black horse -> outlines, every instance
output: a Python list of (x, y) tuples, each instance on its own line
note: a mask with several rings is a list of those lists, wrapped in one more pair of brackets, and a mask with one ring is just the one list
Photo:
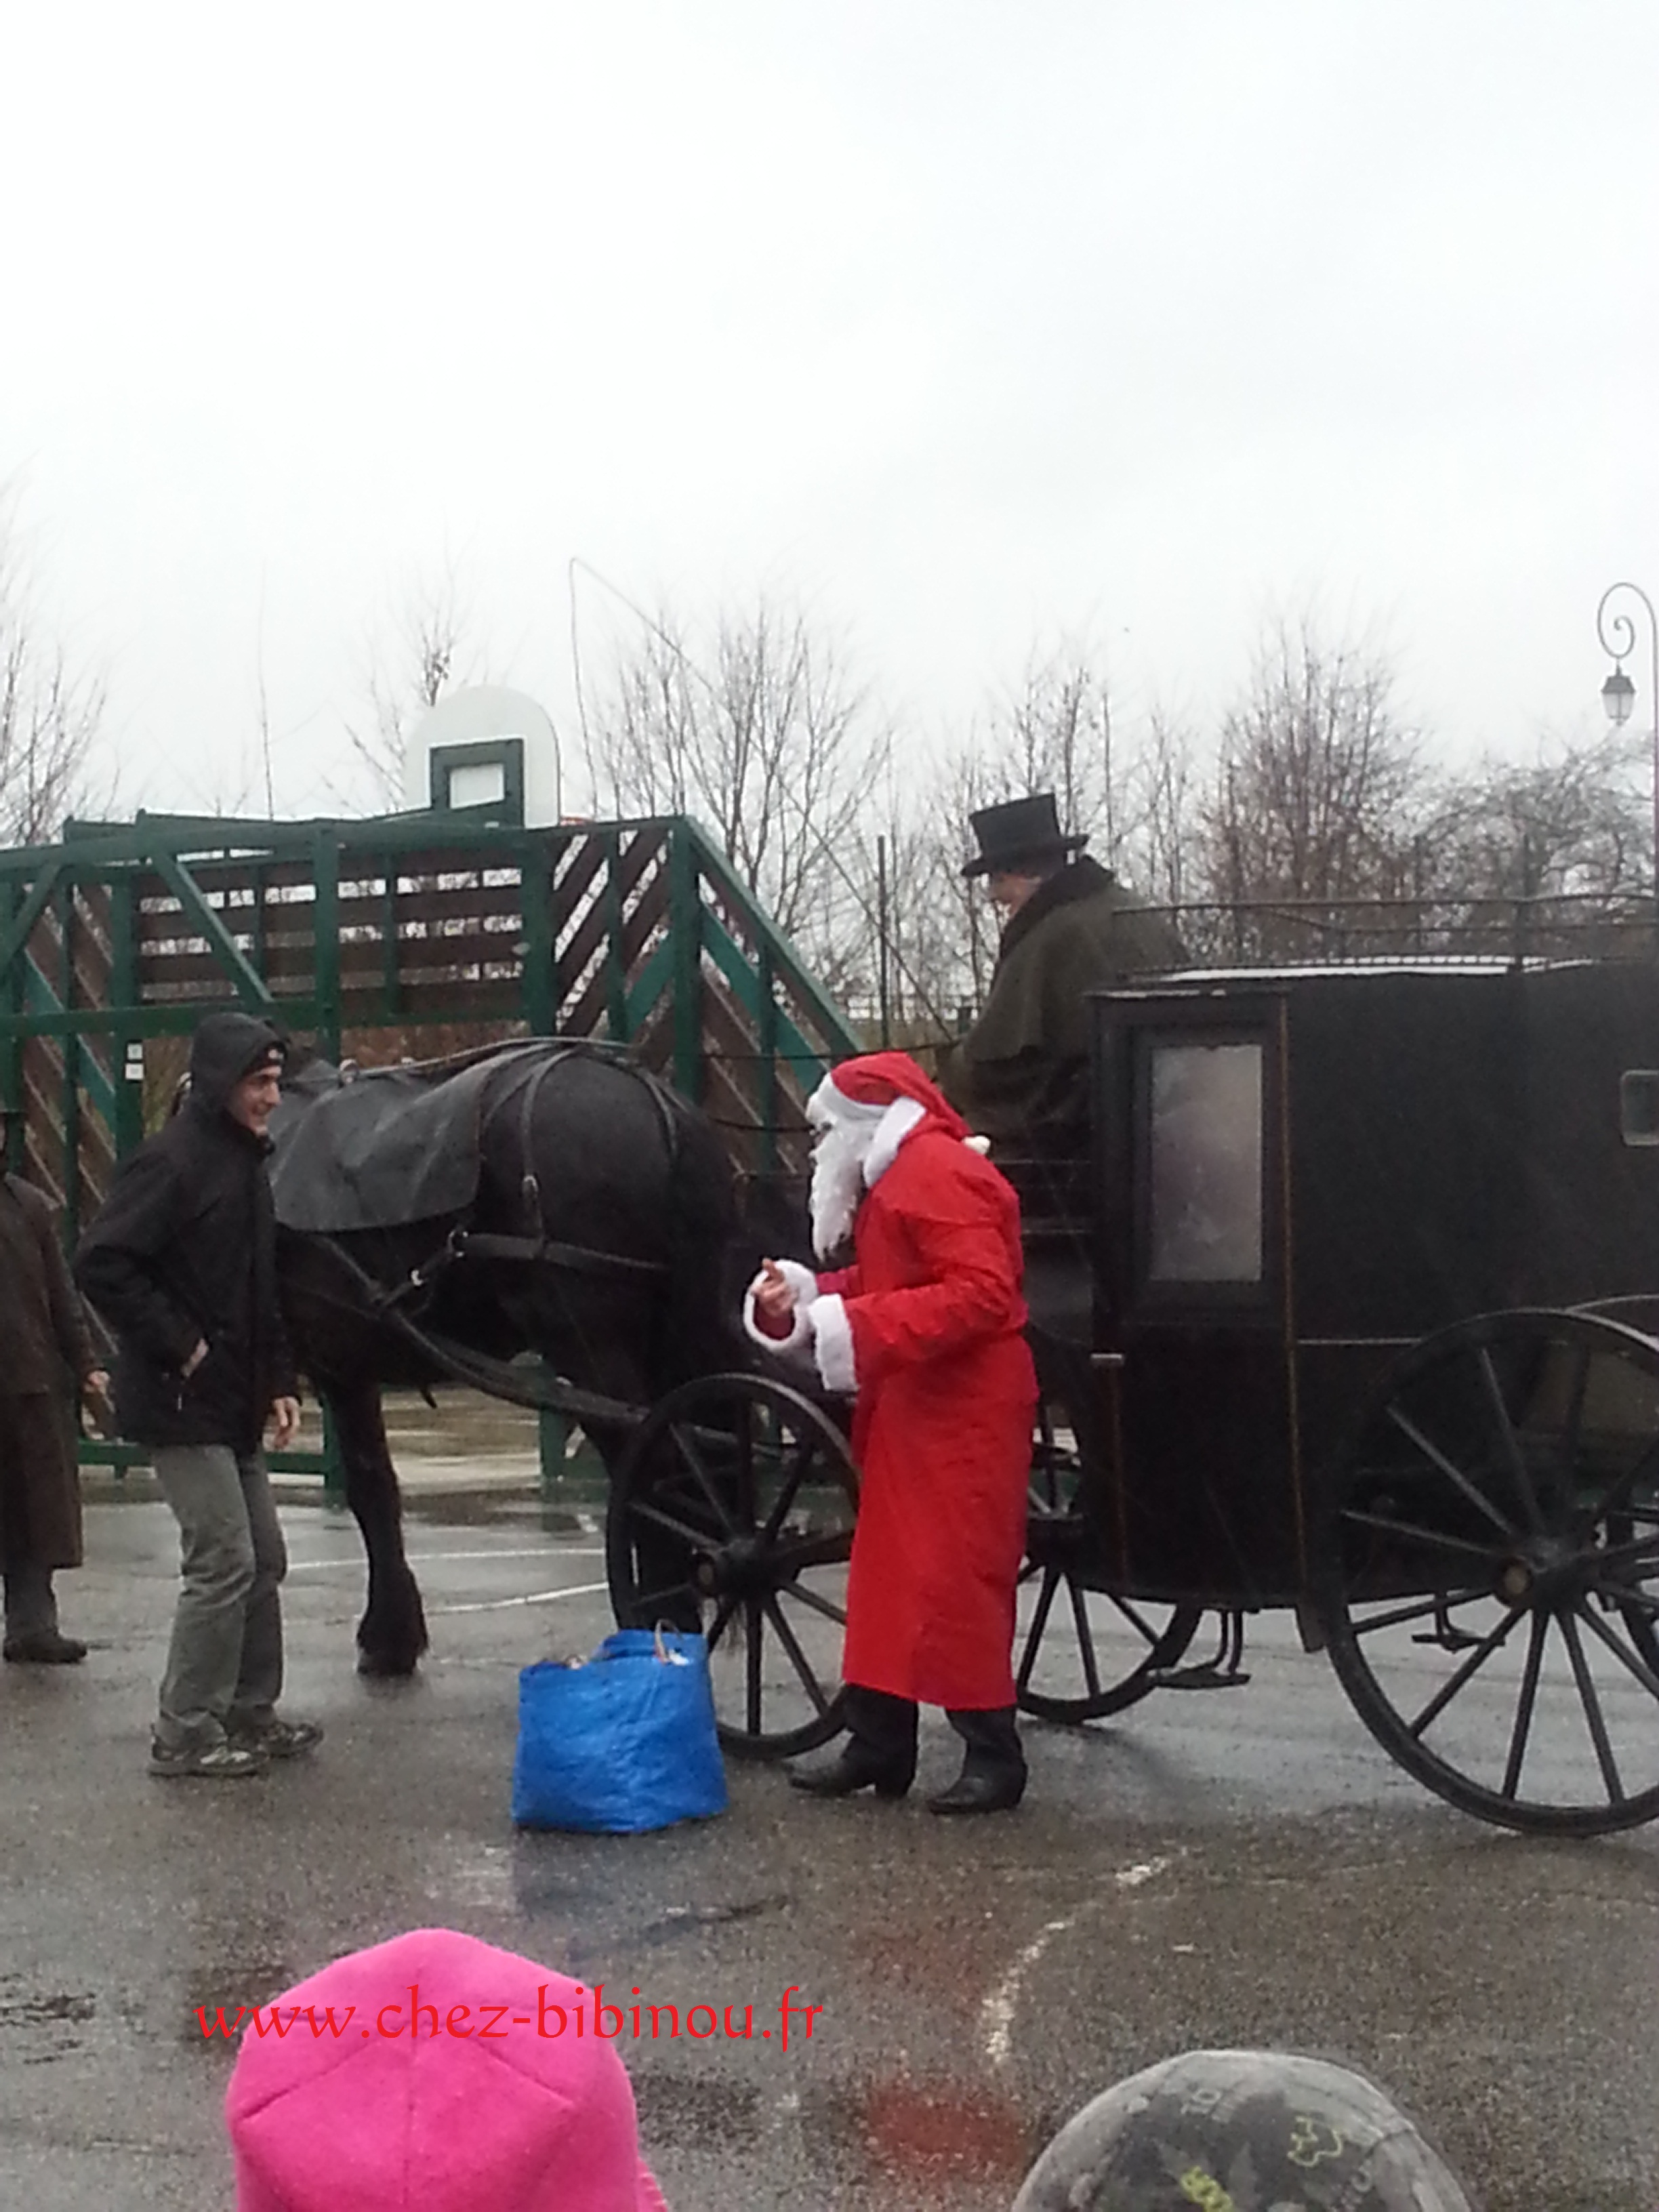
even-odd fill
[[(409, 1093), (446, 1090), (445, 1068), (358, 1077), (343, 1186), (331, 1133), (319, 1171), (296, 1170), (318, 1156), (325, 1121), (305, 1127), (313, 1111), (340, 1121), (342, 1072), (315, 1060), (293, 1078), (274, 1126), (283, 1302), (298, 1363), (333, 1416), (349, 1504), (362, 1533), (368, 1564), (368, 1605), (357, 1631), (360, 1669), (381, 1675), (411, 1673), (428, 1642), (419, 1591), (404, 1551), (399, 1491), (383, 1423), (380, 1389), (460, 1378), (505, 1396), (536, 1395), (532, 1378), (507, 1364), (529, 1352), (562, 1384), (608, 1468), (631, 1433), (625, 1408), (641, 1408), (681, 1381), (746, 1364), (729, 1291), (736, 1249), (733, 1175), (705, 1117), (662, 1083), (613, 1050), (551, 1041), (504, 1048), (456, 1064), (465, 1109), (422, 1124), (453, 1157), (435, 1181), (388, 1124), (383, 1146), (377, 1115), (399, 1081)], [(428, 1213), (434, 1192), (465, 1201)], [(373, 1200), (366, 1209), (352, 1195), (353, 1176)]]

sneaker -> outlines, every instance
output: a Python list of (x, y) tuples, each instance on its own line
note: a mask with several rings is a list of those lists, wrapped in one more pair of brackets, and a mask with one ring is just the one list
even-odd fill
[(269, 1762), (264, 1752), (223, 1740), (209, 1745), (169, 1747), (152, 1741), (149, 1771), (159, 1778), (199, 1778), (219, 1779), (242, 1778), (264, 1772)]
[(264, 1723), (245, 1728), (232, 1726), (229, 1738), (235, 1745), (255, 1751), (268, 1759), (288, 1759), (307, 1754), (322, 1741), (325, 1731), (320, 1723), (289, 1721), (275, 1717)]

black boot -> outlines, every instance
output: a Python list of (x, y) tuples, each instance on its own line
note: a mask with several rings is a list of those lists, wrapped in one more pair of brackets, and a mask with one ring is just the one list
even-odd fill
[(1021, 1802), (1028, 1773), (1015, 1723), (1015, 1710), (1012, 1708), (987, 1711), (951, 1711), (946, 1718), (965, 1743), (963, 1766), (958, 1778), (950, 1788), (927, 1800), (930, 1811), (942, 1814), (971, 1814), (1012, 1809)]
[(790, 1770), (790, 1784), (810, 1794), (836, 1798), (872, 1787), (878, 1797), (901, 1799), (909, 1789), (916, 1765), (917, 1707), (912, 1703), (887, 1693), (849, 1685), (844, 1693), (848, 1738), (835, 1759), (815, 1768)]

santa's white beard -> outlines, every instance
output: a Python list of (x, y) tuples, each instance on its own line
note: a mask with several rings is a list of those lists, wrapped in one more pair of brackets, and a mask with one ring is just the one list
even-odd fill
[(874, 1131), (854, 1124), (834, 1124), (821, 1136), (814, 1150), (810, 1198), (810, 1210), (814, 1249), (820, 1261), (826, 1260), (850, 1236), (864, 1190), (863, 1169)]

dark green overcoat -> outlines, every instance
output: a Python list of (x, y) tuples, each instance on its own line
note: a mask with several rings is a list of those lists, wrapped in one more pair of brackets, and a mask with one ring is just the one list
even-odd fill
[(973, 1127), (1009, 1153), (1057, 1158), (1076, 1152), (1087, 1129), (1089, 1027), (1085, 994), (1141, 975), (1182, 966), (1185, 953), (1166, 918), (1144, 907), (1101, 866), (1085, 856), (1071, 862), (1046, 880), (1004, 930), (987, 1004), (970, 1031), (940, 1060), (941, 1087)]

